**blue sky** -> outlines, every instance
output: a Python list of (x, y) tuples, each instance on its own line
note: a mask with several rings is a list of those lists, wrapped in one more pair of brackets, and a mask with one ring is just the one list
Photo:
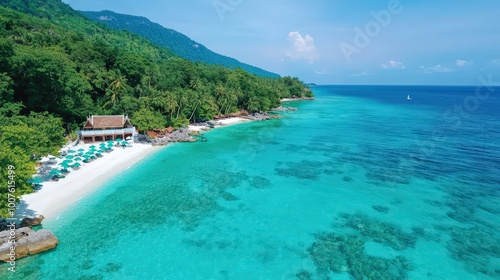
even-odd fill
[(121, 13), (144, 16), (166, 27), (177, 30), (214, 51), (279, 74), (297, 76), (305, 81), (323, 84), (376, 84), (477, 85), (479, 76), (500, 73), (500, 0), (459, 1), (443, 0), (313, 0), (309, 1), (289, 0), (192, 0), (177, 1), (157, 0), (64, 0), (75, 9), (97, 11), (106, 9)]

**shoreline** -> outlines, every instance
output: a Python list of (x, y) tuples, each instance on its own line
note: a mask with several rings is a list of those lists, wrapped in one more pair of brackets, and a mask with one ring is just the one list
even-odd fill
[[(153, 146), (149, 144), (134, 143), (132, 147), (122, 148), (116, 148), (110, 153), (104, 153), (102, 158), (99, 158), (92, 162), (86, 164), (78, 170), (74, 170), (58, 181), (48, 181), (42, 183), (43, 187), (33, 193), (24, 195), (20, 198), (19, 211), (23, 217), (29, 215), (42, 215), (47, 219), (57, 218), (62, 213), (84, 197), (94, 192), (105, 185), (105, 183), (111, 180), (117, 175), (143, 160), (147, 157), (155, 153), (168, 146)], [(233, 117), (217, 121), (223, 125), (217, 125), (212, 129), (253, 121), (248, 119), (237, 117)], [(204, 126), (193, 126), (191, 125), (187, 128), (192, 132), (199, 132), (203, 131)], [(83, 148), (87, 150), (91, 144), (81, 144), (71, 149)]]
[[(55, 218), (60, 214), (76, 203), (82, 198), (92, 193), (103, 186), (107, 182), (117, 175), (134, 165), (153, 153), (160, 151), (160, 147), (154, 147), (148, 144), (142, 144), (134, 143), (132, 147), (122, 148), (116, 148), (110, 153), (103, 154), (103, 157), (96, 160), (81, 167), (81, 169), (72, 171), (64, 178), (59, 181), (50, 181), (42, 183), (43, 187), (39, 190), (33, 193), (21, 196), (20, 202), (23, 206), (25, 211), (35, 215), (42, 215), (47, 219)], [(90, 146), (90, 144), (84, 144), (83, 146)]]
[(280, 100), (281, 102), (296, 101), (301, 101), (314, 100), (313, 96), (312, 98), (308, 98), (308, 97), (306, 98), (284, 98)]
[(221, 125), (215, 125), (214, 128), (209, 128), (205, 126), (200, 126), (190, 125), (188, 126), (188, 130), (193, 133), (198, 133), (203, 131), (207, 131), (218, 128), (223, 127), (239, 124), (254, 121), (252, 120), (240, 117), (229, 117), (231, 118), (220, 119), (215, 122), (217, 122), (223, 124)]

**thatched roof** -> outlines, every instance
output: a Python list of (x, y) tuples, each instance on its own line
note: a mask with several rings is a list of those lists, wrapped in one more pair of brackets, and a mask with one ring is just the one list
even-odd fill
[(127, 115), (118, 115), (100, 116), (96, 116), (92, 115), (91, 117), (87, 118), (87, 121), (84, 127), (86, 129), (92, 129), (116, 128), (120, 128), (133, 126), (132, 125)]

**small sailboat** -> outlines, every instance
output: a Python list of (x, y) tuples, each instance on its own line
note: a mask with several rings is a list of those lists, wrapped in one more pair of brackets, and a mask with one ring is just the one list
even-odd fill
[(407, 99), (408, 101), (412, 100), (410, 96), (411, 95), (407, 95)]

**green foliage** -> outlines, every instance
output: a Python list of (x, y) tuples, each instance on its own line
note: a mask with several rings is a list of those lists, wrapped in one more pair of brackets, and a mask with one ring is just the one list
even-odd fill
[(235, 59), (218, 54), (210, 50), (203, 45), (195, 42), (186, 36), (174, 30), (166, 28), (156, 23), (150, 22), (147, 18), (135, 16), (119, 14), (109, 11), (91, 12), (93, 11), (82, 11), (81, 13), (90, 19), (106, 24), (108, 26), (118, 30), (127, 30), (131, 32), (147, 38), (156, 44), (170, 49), (179, 56), (194, 62), (201, 62), (233, 68), (239, 67), (253, 74), (258, 75), (263, 77), (278, 78), (279, 75), (241, 62)]
[[(251, 111), (268, 110), (279, 105), (279, 98), (295, 96), (306, 96), (311, 92), (296, 78), (265, 78), (252, 75), (240, 68), (233, 70), (219, 66), (196, 63), (170, 55), (167, 51), (129, 33), (104, 29), (99, 25), (83, 18), (62, 13), (66, 8), (58, 8), (50, 18), (54, 21), (63, 18), (73, 25), (54, 24), (43, 18), (35, 18), (0, 7), (0, 17), (10, 22), (9, 29), (5, 26), (0, 32), (6, 35), (0, 42), (8, 66), (5, 74), (0, 74), (0, 93), (6, 102), (21, 102), (26, 112), (36, 112), (47, 111), (63, 118), (70, 127), (78, 126), (90, 114), (132, 114), (142, 106), (166, 116), (168, 123), (183, 123), (186, 119), (190, 121), (212, 117), (216, 114), (229, 114), (242, 109)], [(31, 4), (21, 10), (41, 16)]]
[[(39, 156), (50, 153), (55, 154), (65, 140), (63, 135), (70, 133), (82, 125), (89, 114), (126, 114), (132, 116), (132, 122), (140, 130), (161, 129), (168, 125), (176, 128), (201, 119), (210, 119), (219, 114), (228, 114), (242, 110), (254, 111), (267, 110), (280, 104), (280, 98), (313, 94), (296, 78), (266, 78), (251, 74), (240, 68), (230, 69), (222, 66), (197, 63), (175, 56), (168, 49), (157, 46), (145, 39), (125, 31), (117, 31), (89, 20), (59, 0), (0, 0), (0, 36), (0, 169), (0, 185), (6, 186), (6, 165), (14, 165), (16, 169), (16, 196), (30, 192), (31, 188), (26, 182), (35, 171), (30, 156), (34, 153)], [(0, 217), (5, 215), (6, 193), (3, 188), (0, 192)], [(239, 65), (247, 70), (247, 66), (234, 63), (231, 67)], [(268, 74), (253, 71), (261, 76)]]
[(6, 74), (8, 73), (0, 73), (0, 101), (2, 101), (2, 103), (7, 102), (12, 102), (14, 93), (13, 86), (13, 82), (11, 78)]
[[(12, 165), (15, 169), (15, 195), (18, 197), (23, 194), (32, 192), (31, 186), (27, 181), (35, 173), (34, 162), (29, 159), (32, 154), (41, 155), (50, 153), (55, 154), (64, 142), (62, 123), (62, 119), (54, 117), (47, 113), (32, 113), (28, 116), (15, 115), (16, 109), (12, 109), (10, 117), (4, 114), (0, 114), (0, 185), (7, 187), (9, 179), (7, 166)], [(3, 186), (0, 190), (0, 217), (6, 217), (8, 189)], [(9, 104), (14, 108), (20, 109), (19, 104), (13, 104)]]
[(139, 131), (145, 131), (165, 128), (166, 121), (164, 117), (159, 112), (155, 112), (147, 108), (143, 108), (138, 111), (134, 113), (131, 120)]
[[(31, 186), (27, 181), (34, 172), (34, 163), (29, 160), (29, 155), (20, 147), (8, 145), (9, 143), (5, 140), (3, 136), (0, 136), (0, 185), (2, 186), (0, 189), (0, 217), (11, 217), (8, 214), (8, 202), (9, 194), (14, 195), (19, 202), (19, 197), (24, 194), (32, 192)], [(9, 178), (8, 167), (12, 165), (15, 169), (15, 177), (11, 180)], [(10, 182), (8, 181), (15, 181), (15, 192), (10, 194), (8, 186)]]

